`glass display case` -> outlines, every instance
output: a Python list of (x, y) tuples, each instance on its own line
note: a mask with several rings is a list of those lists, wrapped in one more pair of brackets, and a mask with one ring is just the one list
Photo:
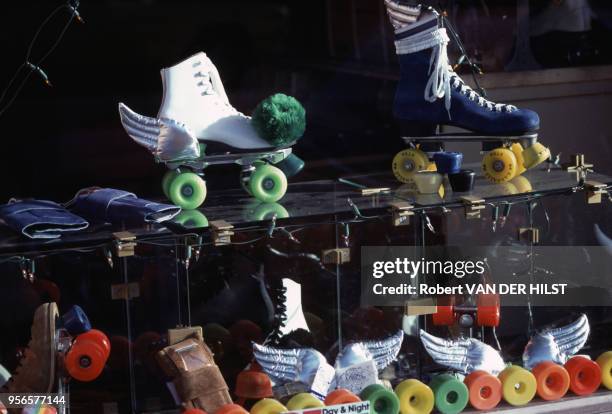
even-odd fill
[[(581, 352), (594, 358), (610, 348), (609, 290), (598, 280), (582, 282), (581, 288), (590, 289), (585, 303), (568, 302), (567, 306), (543, 306), (526, 295), (507, 303), (503, 294), (496, 321), (481, 325), (475, 294), (457, 298), (448, 323), (439, 323), (440, 312), (447, 307), (439, 295), (404, 295), (388, 306), (372, 306), (364, 296), (365, 250), (401, 246), (419, 257), (424, 251), (444, 247), (486, 246), (493, 249), (511, 249), (514, 255), (502, 266), (528, 273), (533, 279), (552, 278), (577, 282), (561, 268), (545, 269), (531, 248), (545, 246), (608, 246), (611, 228), (608, 192), (612, 177), (584, 171), (570, 172), (553, 165), (536, 168), (508, 184), (494, 185), (477, 176), (474, 191), (454, 194), (446, 181), (435, 195), (419, 195), (410, 184), (398, 184), (389, 172), (291, 184), (288, 193), (279, 203), (257, 203), (238, 190), (217, 191), (200, 210), (185, 211), (166, 225), (118, 228), (100, 224), (82, 234), (51, 241), (27, 241), (3, 227), (0, 250), (4, 282), (1, 348), (2, 364), (12, 373), (27, 349), (34, 310), (43, 302), (56, 302), (61, 315), (79, 304), (95, 328), (105, 333), (111, 348), (98, 377), (80, 381), (74, 378), (67, 356), (55, 371), (55, 391), (61, 386), (70, 400), (65, 412), (138, 413), (179, 411), (181, 399), (176, 384), (161, 367), (160, 352), (182, 335), (203, 336), (234, 401), (249, 409), (262, 397), (275, 398), (285, 404), (296, 390), (309, 391), (312, 384), (282, 383), (258, 356), (254, 343), (277, 349), (315, 349), (338, 372), (344, 367), (338, 355), (347, 355), (351, 344), (383, 342), (403, 331), (397, 352), (378, 373), (375, 380), (393, 388), (409, 377), (430, 383), (437, 373), (449, 370), (430, 356), (422, 343), (422, 332), (451, 340), (473, 338), (501, 352), (505, 363), (519, 363), (529, 337), (546, 325), (586, 314), (591, 332)], [(555, 403), (554, 411), (573, 412), (577, 400), (581, 406), (604, 407), (612, 401), (610, 394), (601, 390), (590, 396), (577, 397), (572, 392)], [(257, 360), (275, 381), (264, 386), (245, 379), (245, 373), (253, 370)], [(491, 264), (488, 276), (494, 280), (501, 267)], [(537, 398), (522, 407), (535, 408), (545, 403)], [(600, 268), (602, 280), (609, 276), (610, 268)], [(372, 405), (369, 412), (387, 412)], [(502, 401), (499, 410), (512, 406)]]

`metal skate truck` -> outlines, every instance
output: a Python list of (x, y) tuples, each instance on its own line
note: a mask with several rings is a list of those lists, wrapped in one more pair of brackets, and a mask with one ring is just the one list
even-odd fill
[(127, 133), (132, 139), (152, 152), (157, 162), (165, 163), (169, 169), (162, 179), (162, 187), (165, 194), (173, 203), (185, 209), (195, 209), (203, 203), (207, 192), (202, 170), (210, 165), (225, 164), (239, 164), (242, 168), (240, 180), (244, 189), (256, 199), (269, 203), (277, 201), (283, 197), (287, 189), (287, 178), (296, 174), (303, 168), (304, 162), (292, 154), (291, 146), (303, 135), (305, 128), (305, 111), (301, 104), (293, 98), (282, 94), (273, 95), (261, 102), (250, 117), (238, 111), (230, 104), (217, 70), (213, 63), (204, 53), (200, 52), (169, 68), (162, 69), (163, 98), (157, 118), (148, 117), (136, 113), (122, 103), (118, 103), (121, 121)]
[[(443, 151), (443, 142), (482, 142), (484, 155), (482, 169), (486, 178), (497, 183), (506, 182), (550, 158), (550, 150), (537, 142), (540, 123), (538, 114), (532, 110), (518, 108), (513, 105), (491, 102), (464, 82), (449, 63), (447, 48), (450, 38), (454, 40), (461, 54), (459, 62), (468, 64), (474, 75), (478, 69), (467, 56), (457, 34), (444, 16), (432, 8), (419, 5), (411, 5), (393, 0), (385, 0), (389, 16), (395, 29), (395, 44), (400, 66), (400, 77), (394, 101), (394, 116), (400, 120), (402, 137), (411, 148), (399, 152), (393, 159), (392, 168), (397, 179), (408, 184), (414, 175), (420, 171), (433, 169), (430, 159), (434, 153)], [(452, 134), (438, 134), (438, 128), (445, 125), (461, 128), (469, 132)]]

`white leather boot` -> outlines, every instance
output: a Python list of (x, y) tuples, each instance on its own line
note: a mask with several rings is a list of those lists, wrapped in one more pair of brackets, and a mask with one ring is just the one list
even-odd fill
[(271, 148), (270, 144), (259, 136), (251, 124), (251, 118), (238, 111), (230, 104), (217, 70), (213, 63), (204, 52), (200, 52), (171, 67), (162, 69), (161, 74), (163, 86), (163, 96), (158, 118), (172, 119), (188, 126), (194, 133), (198, 140), (219, 142), (240, 149), (258, 149)]

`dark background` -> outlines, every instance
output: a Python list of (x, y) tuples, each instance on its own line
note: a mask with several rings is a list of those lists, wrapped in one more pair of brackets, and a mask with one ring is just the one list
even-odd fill
[[(350, 173), (388, 169), (389, 161), (401, 144), (390, 110), (398, 71), (392, 41), (392, 32), (380, 0), (242, 1), (81, 1), (79, 10), (86, 24), (73, 23), (54, 53), (41, 65), (54, 85), (49, 89), (35, 73), (11, 106), (1, 117), (0, 202), (13, 196), (68, 200), (79, 188), (96, 185), (127, 189), (149, 197), (161, 196), (159, 182), (165, 167), (154, 164), (151, 154), (131, 141), (120, 125), (116, 104), (121, 100), (140, 113), (152, 116), (158, 111), (162, 90), (158, 69), (174, 64), (200, 50), (207, 53), (218, 68), (233, 106), (248, 114), (262, 98), (277, 91), (294, 95), (306, 106), (308, 117), (307, 132), (295, 151), (309, 163), (297, 180), (334, 177)], [(433, 1), (449, 8), (470, 51), (493, 71), (502, 70), (512, 55), (515, 20), (515, 1)], [(0, 36), (3, 54), (0, 69), (0, 88), (7, 84), (15, 69), (23, 62), (27, 46), (39, 24), (60, 1), (22, 1), (5, 3), (0, 18)], [(610, 39), (602, 17), (588, 37), (537, 39), (533, 46), (544, 65), (557, 66), (605, 63), (611, 61), (606, 39)], [(58, 14), (44, 29), (31, 55), (34, 64), (49, 47), (70, 15), (67, 11)], [(206, 171), (210, 189), (238, 185), (238, 168), (221, 166)], [(567, 48), (580, 47), (585, 40), (589, 48), (599, 48), (597, 56), (567, 61)], [(611, 7), (600, 1), (591, 3), (603, 18)], [(549, 2), (537, 1), (531, 3), (534, 14)]]

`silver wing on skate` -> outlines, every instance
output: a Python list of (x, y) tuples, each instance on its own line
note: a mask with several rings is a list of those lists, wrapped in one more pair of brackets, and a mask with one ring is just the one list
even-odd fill
[(549, 360), (562, 365), (584, 346), (588, 338), (590, 331), (588, 319), (583, 313), (577, 320), (563, 327), (552, 329), (546, 329), (536, 333), (531, 337), (524, 350), (523, 357), (524, 367), (528, 369), (535, 367), (538, 363)]
[(161, 118), (161, 119), (144, 116), (133, 111), (123, 103), (119, 103), (119, 112), (122, 124), (127, 133), (134, 141), (148, 149), (159, 161), (166, 162), (180, 160), (194, 160), (200, 157), (200, 147), (197, 139), (194, 134), (187, 126), (172, 119)]
[(387, 338), (380, 340), (365, 341), (353, 343), (345, 346), (336, 358), (335, 369), (344, 368), (370, 360), (374, 361), (378, 370), (381, 371), (396, 359), (401, 347), (403, 341), (404, 333), (401, 329), (395, 334)]
[(301, 382), (311, 386), (320, 366), (324, 366), (329, 370), (334, 370), (327, 362), (324, 356), (319, 352), (311, 348), (304, 348), (282, 349), (253, 343), (253, 349), (255, 358), (264, 371), (277, 385), (289, 382)]
[(426, 350), (436, 363), (466, 374), (470, 373), (477, 370), (483, 370), (497, 376), (506, 366), (498, 351), (486, 344), (474, 338), (469, 338), (454, 340), (443, 339), (429, 334), (423, 330), (420, 331), (421, 340)]

